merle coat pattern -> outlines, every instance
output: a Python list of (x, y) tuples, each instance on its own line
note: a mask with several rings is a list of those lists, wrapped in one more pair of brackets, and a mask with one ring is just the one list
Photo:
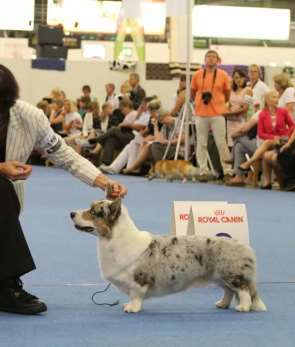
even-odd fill
[(257, 311), (265, 311), (266, 307), (258, 295), (256, 288), (256, 256), (251, 248), (236, 241), (219, 238), (211, 238), (195, 236), (159, 236), (143, 231), (139, 231), (129, 216), (127, 211), (119, 199), (113, 202), (106, 200), (93, 202), (91, 209), (70, 213), (76, 228), (86, 232), (94, 234), (99, 237), (99, 254), (102, 271), (106, 279), (110, 281), (129, 296), (130, 302), (124, 305), (124, 312), (139, 312), (142, 308), (144, 299), (154, 296), (161, 296), (182, 291), (191, 287), (203, 285), (213, 281), (224, 290), (224, 297), (216, 303), (217, 308), (228, 309), (235, 294), (238, 304), (235, 309), (240, 312)]

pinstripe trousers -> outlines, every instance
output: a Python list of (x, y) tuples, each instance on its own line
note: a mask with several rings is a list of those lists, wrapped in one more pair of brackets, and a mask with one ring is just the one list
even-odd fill
[(0, 256), (0, 281), (5, 279), (19, 277), (35, 269), (35, 265), (23, 233), (19, 220), (20, 204), (14, 188), (11, 182), (3, 176), (0, 176)]

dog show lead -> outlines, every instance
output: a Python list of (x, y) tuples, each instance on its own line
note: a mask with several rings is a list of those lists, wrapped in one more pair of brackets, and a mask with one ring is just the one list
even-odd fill
[(20, 277), (36, 268), (20, 224), (19, 216), (23, 203), (23, 192), (24, 182), (32, 172), (32, 167), (26, 163), (34, 148), (38, 150), (57, 166), (67, 170), (82, 181), (90, 185), (104, 189), (110, 185), (108, 192), (110, 198), (122, 197), (127, 193), (127, 189), (119, 183), (110, 180), (88, 161), (79, 155), (65, 143), (63, 139), (52, 130), (48, 120), (42, 111), (23, 101), (19, 100), (19, 89), (17, 81), (11, 71), (4, 66), (0, 64), (0, 193), (0, 311), (24, 314), (35, 314), (47, 311), (46, 304), (40, 301), (36, 296), (32, 295), (24, 290)]

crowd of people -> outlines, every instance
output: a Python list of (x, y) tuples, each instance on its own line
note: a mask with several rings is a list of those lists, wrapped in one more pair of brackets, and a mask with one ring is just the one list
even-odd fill
[[(219, 67), (220, 57), (216, 51), (209, 50), (205, 56), (204, 68), (197, 71), (190, 80), (191, 92), (191, 101), (194, 106), (194, 114), (192, 118), (196, 131), (196, 136), (193, 140), (193, 150), (199, 170), (198, 181), (205, 182), (212, 179), (208, 158), (211, 154), (208, 145), (208, 138), (213, 136), (218, 153), (221, 166), (217, 176), (230, 186), (259, 185), (263, 189), (271, 189), (275, 183), (280, 189), (295, 190), (295, 90), (287, 73), (280, 73), (273, 77), (274, 86), (268, 86), (263, 81), (260, 67), (255, 64), (250, 65), (246, 71), (241, 68), (234, 68), (232, 77)], [(104, 101), (101, 106), (88, 85), (82, 86), (82, 95), (74, 102), (67, 99), (65, 93), (58, 89), (52, 90), (50, 96), (42, 100), (38, 105), (46, 114), (54, 131), (65, 137), (65, 141), (78, 152), (90, 160), (106, 174), (145, 174), (150, 167), (163, 158), (168, 142), (170, 147), (166, 154), (165, 159), (173, 159), (178, 142), (180, 142), (179, 158), (183, 158), (184, 148), (184, 134), (180, 134), (180, 115), (185, 102), (186, 86), (186, 79), (184, 75), (180, 75), (178, 88), (175, 95), (172, 109), (164, 109), (157, 95), (147, 95), (140, 83), (140, 76), (136, 73), (131, 73), (128, 80), (123, 83), (117, 95), (114, 83), (106, 83)]]

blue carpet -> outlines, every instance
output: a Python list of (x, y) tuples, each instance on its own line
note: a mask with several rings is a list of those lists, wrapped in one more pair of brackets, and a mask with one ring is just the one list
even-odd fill
[[(256, 251), (259, 262), (259, 288), (262, 296), (269, 309), (267, 313), (238, 314), (234, 310), (220, 311), (213, 307), (222, 292), (217, 288), (194, 289), (184, 293), (146, 301), (144, 311), (137, 315), (125, 315), (119, 306), (112, 307), (96, 306), (91, 302), (91, 294), (104, 286), (97, 267), (95, 238), (75, 231), (69, 218), (69, 211), (87, 207), (91, 201), (103, 197), (102, 192), (85, 185), (61, 170), (35, 167), (33, 174), (27, 185), (26, 206), (22, 219), (22, 223), (39, 269), (25, 277), (26, 288), (47, 301), (49, 310), (44, 316), (28, 317), (0, 313), (0, 346), (10, 347), (29, 346), (67, 347), (78, 346), (121, 347), (206, 346), (295, 346), (294, 320), (295, 310), (295, 284), (287, 282), (295, 282), (294, 267), (295, 260), (294, 205), (294, 193), (234, 188), (211, 184), (169, 183), (157, 180), (148, 183), (144, 178), (119, 176), (115, 177), (128, 186), (130, 192), (124, 201), (139, 228), (162, 234), (168, 233), (169, 228), (172, 200), (224, 200), (234, 203), (247, 203), (251, 243)], [(112, 287), (108, 292), (97, 297), (97, 301), (113, 301), (118, 298), (123, 304), (128, 298)]]

